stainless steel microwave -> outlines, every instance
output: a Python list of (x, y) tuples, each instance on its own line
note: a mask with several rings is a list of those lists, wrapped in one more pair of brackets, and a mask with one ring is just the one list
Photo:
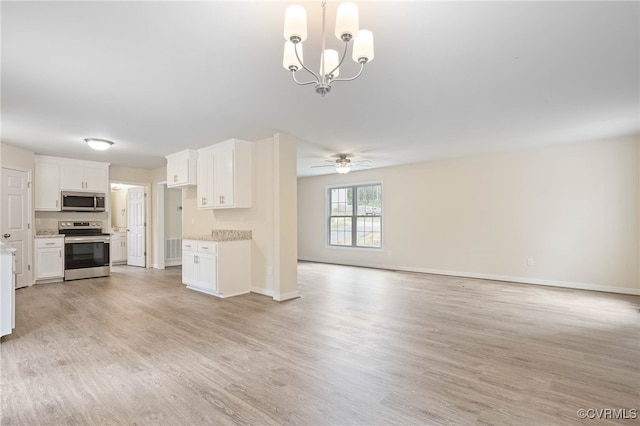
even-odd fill
[(106, 198), (105, 193), (95, 193), (81, 192), (61, 191), (62, 207), (62, 211), (89, 212), (104, 212), (106, 205)]

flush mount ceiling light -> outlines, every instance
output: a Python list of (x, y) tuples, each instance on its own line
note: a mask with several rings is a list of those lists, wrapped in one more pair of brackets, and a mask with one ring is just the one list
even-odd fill
[[(336, 50), (325, 48), (325, 22), (326, 0), (322, 0), (322, 51), (320, 61), (320, 74), (314, 72), (305, 65), (303, 61), (302, 43), (307, 39), (307, 30), (306, 11), (302, 6), (294, 5), (290, 6), (286, 9), (284, 31), (285, 43), (283, 65), (285, 69), (291, 71), (293, 79), (299, 85), (315, 84), (315, 91), (323, 96), (330, 92), (332, 83), (336, 81), (349, 81), (354, 80), (360, 76), (366, 63), (374, 59), (373, 34), (369, 30), (359, 29), (358, 9), (355, 3), (350, 2), (339, 4), (336, 17), (335, 34), (338, 39), (344, 42), (344, 50), (341, 58)], [(350, 40), (354, 40), (352, 51), (352, 58), (355, 62), (360, 64), (360, 70), (355, 76), (348, 78), (337, 78), (339, 74), (339, 68), (346, 56)], [(301, 82), (296, 79), (296, 73), (301, 67), (314, 77), (314, 81)]]
[(103, 139), (91, 138), (84, 138), (85, 141), (92, 149), (102, 151), (109, 149), (114, 143), (111, 141)]

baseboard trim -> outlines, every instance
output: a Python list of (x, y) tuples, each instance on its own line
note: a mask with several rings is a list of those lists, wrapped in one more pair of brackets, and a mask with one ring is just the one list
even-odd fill
[(266, 289), (255, 287), (251, 287), (250, 291), (253, 293), (255, 293), (266, 296), (273, 297), (274, 293), (273, 290)]
[(294, 291), (294, 292), (287, 293), (279, 295), (274, 295), (273, 298), (276, 301), (281, 302), (297, 298), (301, 297), (300, 296), (298, 291)]
[(452, 271), (425, 268), (407, 267), (356, 262), (347, 263), (343, 262), (330, 261), (323, 259), (308, 257), (299, 257), (298, 260), (312, 262), (333, 264), (391, 270), (422, 273), (469, 278), (474, 278), (498, 281), (513, 282), (517, 283), (557, 287), (622, 294), (635, 295), (640, 295), (640, 289), (636, 289), (621, 287), (606, 286), (594, 284), (561, 281), (521, 277), (515, 277), (498, 275)]

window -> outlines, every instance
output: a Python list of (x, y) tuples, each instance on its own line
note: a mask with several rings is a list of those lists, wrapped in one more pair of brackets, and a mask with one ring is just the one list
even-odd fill
[(360, 185), (329, 188), (329, 209), (328, 244), (332, 246), (375, 248), (381, 248), (382, 204), (382, 184), (374, 184), (370, 185)]

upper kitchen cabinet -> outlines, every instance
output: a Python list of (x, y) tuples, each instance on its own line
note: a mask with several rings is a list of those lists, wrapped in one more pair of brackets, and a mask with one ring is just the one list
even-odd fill
[(215, 146), (211, 146), (209, 147), (198, 150), (197, 155), (197, 207), (201, 209), (211, 209), (215, 207), (213, 201), (215, 196), (214, 189), (214, 160)]
[(40, 211), (61, 211), (60, 200), (59, 176), (60, 172), (59, 164), (54, 161), (50, 161), (48, 157), (43, 157), (35, 156), (34, 187), (34, 209)]
[(60, 168), (60, 190), (66, 190), (101, 192), (105, 193), (109, 191), (108, 173), (108, 165), (96, 165), (97, 163), (92, 165), (82, 164), (63, 164)]
[(109, 163), (105, 163), (46, 156), (35, 156), (34, 189), (35, 211), (61, 211), (60, 199), (61, 191), (65, 190), (107, 193), (109, 189)]
[(236, 139), (232, 139), (198, 150), (198, 175), (197, 202), (199, 208), (208, 209), (237, 208), (250, 208), (252, 196), (252, 143)]
[(166, 156), (167, 162), (167, 187), (171, 188), (176, 187), (195, 186), (197, 181), (196, 169), (197, 159), (197, 152), (194, 150), (186, 150), (171, 154)]

